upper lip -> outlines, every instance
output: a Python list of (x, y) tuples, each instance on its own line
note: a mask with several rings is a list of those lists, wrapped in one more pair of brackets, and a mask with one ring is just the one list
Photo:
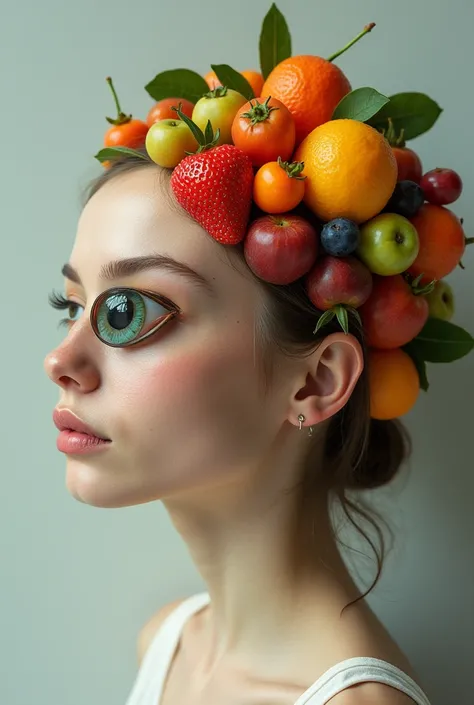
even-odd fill
[(84, 422), (69, 410), (65, 409), (55, 408), (53, 414), (53, 421), (55, 425), (60, 431), (67, 430), (71, 430), (97, 437), (106, 440), (111, 440)]

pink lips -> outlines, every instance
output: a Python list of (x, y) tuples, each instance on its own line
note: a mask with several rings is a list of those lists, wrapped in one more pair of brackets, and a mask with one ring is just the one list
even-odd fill
[(98, 451), (103, 449), (110, 445), (111, 441), (89, 426), (67, 409), (58, 409), (56, 408), (53, 413), (53, 422), (60, 432), (57, 441), (57, 447), (59, 451), (72, 454), (79, 454)]

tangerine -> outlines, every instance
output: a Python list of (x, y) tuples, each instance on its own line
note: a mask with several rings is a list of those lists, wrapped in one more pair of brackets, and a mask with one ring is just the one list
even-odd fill
[(380, 420), (390, 420), (402, 416), (412, 409), (418, 398), (420, 390), (419, 376), (415, 364), (409, 355), (400, 348), (388, 350), (380, 350), (370, 349), (368, 355), (368, 365), (370, 396), (370, 414), (372, 418)]
[(344, 217), (359, 223), (369, 220), (380, 212), (388, 202), (396, 185), (398, 168), (392, 149), (383, 135), (371, 126), (356, 120), (346, 119), (338, 119), (329, 121), (313, 130), (298, 147), (294, 156), (294, 161), (303, 161), (305, 165), (303, 173), (306, 177), (305, 186), (305, 203), (321, 220), (328, 221), (338, 217)]
[(347, 78), (340, 68), (322, 57), (310, 55), (301, 55), (288, 58), (280, 62), (269, 74), (262, 88), (261, 97), (273, 96), (285, 104), (294, 117), (296, 128), (296, 141), (298, 145), (313, 129), (330, 120), (335, 108), (342, 98), (351, 91), (351, 86)]
[(264, 79), (261, 73), (257, 71), (253, 70), (245, 70), (240, 72), (246, 79), (250, 85), (254, 93), (255, 97), (260, 97), (261, 93), (264, 83)]
[(409, 269), (409, 273), (416, 277), (422, 274), (421, 283), (427, 283), (433, 280), (441, 279), (453, 271), (460, 261), (465, 249), (465, 235), (460, 219), (449, 209), (442, 206), (425, 203), (411, 221), (418, 233), (419, 241), (419, 254)]

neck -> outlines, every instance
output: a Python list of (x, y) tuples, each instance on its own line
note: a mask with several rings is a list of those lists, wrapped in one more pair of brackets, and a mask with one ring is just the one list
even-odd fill
[(343, 562), (332, 534), (327, 493), (322, 491), (311, 505), (311, 514), (302, 511), (303, 502), (295, 480), (299, 480), (297, 468), (285, 463), (285, 455), (280, 453), (278, 461), (239, 476), (238, 482), (206, 490), (195, 490), (186, 497), (182, 495), (164, 501), (172, 521), (186, 543), (192, 558), (207, 587), (212, 605), (213, 651), (218, 654), (238, 652), (250, 657), (280, 638), (282, 633), (291, 633), (307, 620), (309, 611), (313, 620), (324, 622), (359, 594)]

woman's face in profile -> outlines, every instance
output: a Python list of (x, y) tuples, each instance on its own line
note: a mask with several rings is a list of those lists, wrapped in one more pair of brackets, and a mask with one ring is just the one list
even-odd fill
[[(97, 452), (81, 455), (67, 454), (67, 488), (76, 499), (95, 506), (114, 507), (133, 505), (224, 483), (244, 470), (254, 467), (267, 452), (276, 428), (284, 421), (290, 391), (281, 366), (281, 380), (264, 395), (254, 333), (255, 320), (262, 306), (262, 294), (256, 282), (231, 266), (221, 245), (213, 241), (200, 227), (172, 206), (165, 186), (154, 168), (144, 168), (112, 179), (93, 196), (82, 213), (69, 263), (76, 273), (65, 279), (65, 297), (79, 305), (62, 343), (48, 355), (44, 363), (50, 378), (59, 386), (59, 408), (67, 408), (111, 442)], [(150, 291), (175, 305), (181, 311), (148, 338), (131, 347), (109, 347), (93, 333), (89, 316), (94, 300), (107, 289), (121, 286)], [(109, 264), (123, 259), (152, 257), (171, 258), (195, 270), (201, 281), (159, 265), (117, 277)], [(169, 312), (159, 303), (143, 295), (141, 313), (149, 329)], [(115, 340), (133, 340), (136, 321), (132, 319)]]

